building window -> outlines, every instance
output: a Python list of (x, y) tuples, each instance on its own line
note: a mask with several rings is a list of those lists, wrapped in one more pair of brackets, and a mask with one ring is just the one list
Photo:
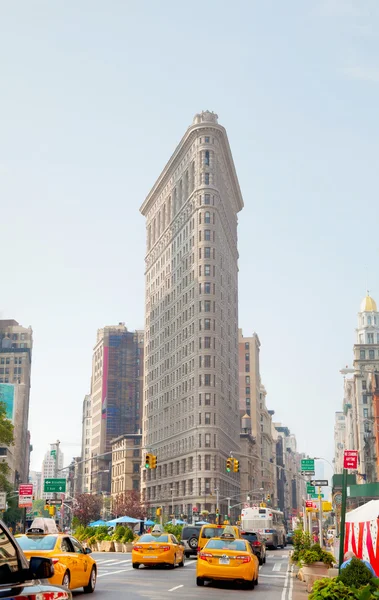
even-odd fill
[(211, 348), (211, 337), (207, 337), (207, 335), (204, 339), (204, 348), (209, 349)]
[(210, 177), (209, 173), (204, 173), (204, 183), (207, 185), (209, 185), (210, 181)]
[(211, 434), (207, 433), (209, 434), (205, 434), (205, 446), (206, 448), (211, 447)]
[(209, 455), (205, 455), (204, 458), (204, 470), (210, 471), (211, 469), (211, 456)]
[(245, 366), (245, 372), (249, 372), (250, 371), (250, 367), (249, 363), (246, 363)]
[(368, 344), (374, 344), (374, 335), (373, 333), (369, 333), (367, 334), (368, 338)]
[(210, 194), (205, 194), (204, 199), (204, 204), (206, 205), (210, 205)]
[(363, 416), (364, 418), (368, 418), (368, 408), (364, 408), (363, 411)]
[(206, 312), (210, 312), (211, 310), (211, 301), (206, 300), (205, 302), (204, 300), (204, 311)]
[(372, 323), (372, 321), (371, 316), (368, 316), (367, 321), (367, 323), (370, 327)]
[(210, 154), (208, 150), (206, 150), (204, 154), (204, 164), (207, 166), (209, 166), (210, 162)]
[(362, 383), (362, 389), (365, 390), (367, 389), (367, 384), (365, 380), (363, 380)]
[(211, 248), (209, 247), (205, 247), (204, 250), (204, 258), (211, 258)]
[(205, 405), (210, 406), (211, 402), (211, 394), (209, 393), (205, 393)]
[(367, 404), (368, 403), (368, 399), (367, 395), (363, 395), (363, 404)]
[(204, 140), (205, 138), (205, 143), (210, 143), (210, 137), (205, 137)]
[(204, 240), (207, 241), (211, 241), (211, 231), (207, 229), (205, 230), (204, 231)]
[(205, 264), (207, 265), (204, 265), (204, 275), (206, 276), (210, 276), (211, 274), (211, 266), (209, 264)]
[(375, 351), (372, 349), (370, 349), (369, 352), (369, 359), (373, 360), (374, 358), (375, 360)]
[(210, 224), (211, 222), (211, 215), (209, 211), (207, 211), (206, 213), (205, 211), (204, 218), (204, 223), (206, 224)]
[(205, 414), (205, 420), (204, 424), (206, 425), (210, 425), (211, 423), (211, 413), (207, 412)]
[(370, 427), (369, 423), (365, 422), (364, 425), (364, 432), (366, 433), (370, 433), (370, 431), (369, 427)]
[(133, 463), (133, 473), (139, 473), (139, 464), (137, 463)]
[(246, 398), (246, 405), (249, 406), (250, 406), (251, 401), (250, 398)]
[(245, 391), (246, 395), (250, 395), (250, 388), (249, 386), (245, 388)]
[(204, 320), (204, 329), (206, 330), (210, 330), (211, 328), (211, 319), (207, 318), (205, 319)]
[(360, 359), (365, 359), (365, 350), (361, 349), (360, 352)]
[(206, 294), (210, 294), (211, 292), (211, 283), (209, 282), (205, 282), (204, 285), (204, 293)]
[(245, 378), (245, 382), (246, 384), (250, 384), (250, 376), (246, 376)]
[(248, 361), (250, 360), (250, 356), (249, 353), (246, 353), (245, 356), (245, 360)]
[(211, 384), (211, 375), (209, 374), (205, 374), (204, 377), (204, 385), (206, 386), (210, 386)]

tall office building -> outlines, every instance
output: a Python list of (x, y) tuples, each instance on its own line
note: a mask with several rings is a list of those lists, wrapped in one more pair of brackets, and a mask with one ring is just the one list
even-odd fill
[(238, 386), (238, 287), (237, 214), (244, 206), (225, 128), (218, 124), (217, 115), (207, 111), (196, 115), (140, 209), (146, 220), (147, 239), (145, 317), (145, 374), (143, 428), (143, 444), (158, 456), (158, 469), (143, 470), (142, 493), (152, 510), (161, 504), (165, 511), (187, 515), (204, 510), (214, 513), (216, 506), (216, 489), (219, 493), (221, 510), (226, 510), (225, 496), (237, 497), (239, 490), (239, 474), (226, 473), (225, 463), (230, 452), (238, 452), (240, 428)]
[(31, 379), (31, 364), (33, 341), (31, 327), (27, 328), (22, 327), (16, 320), (0, 320), (0, 398), (6, 405), (8, 417), (14, 425), (14, 445), (8, 448), (0, 448), (0, 456), (6, 457), (10, 469), (9, 482), (16, 487), (21, 483), (28, 483), (30, 454), (31, 448), (28, 427), (30, 393)]
[(82, 464), (84, 479), (89, 482), (85, 487), (86, 491), (111, 493), (111, 441), (124, 434), (138, 434), (141, 430), (142, 401), (143, 389), (143, 353), (144, 335), (143, 331), (129, 331), (123, 322), (116, 326), (108, 326), (98, 330), (97, 335), (97, 341), (93, 352), (91, 390), (91, 419), (89, 435), (86, 420), (83, 432), (85, 439), (83, 445), (84, 451), (90, 443), (91, 461)]

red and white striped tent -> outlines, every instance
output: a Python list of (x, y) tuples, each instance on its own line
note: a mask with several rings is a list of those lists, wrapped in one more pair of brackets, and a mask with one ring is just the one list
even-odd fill
[(372, 500), (346, 514), (345, 540), (344, 553), (348, 551), (353, 551), (357, 557), (369, 561), (377, 574), (379, 574), (379, 537), (378, 533), (379, 515), (379, 500)]

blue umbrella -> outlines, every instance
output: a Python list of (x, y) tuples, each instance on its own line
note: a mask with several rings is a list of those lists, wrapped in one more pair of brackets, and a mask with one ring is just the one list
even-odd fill
[(129, 523), (134, 524), (139, 523), (142, 521), (141, 520), (126, 516), (122, 516), (124, 517), (119, 517), (115, 519), (111, 520), (106, 523), (108, 526), (113, 527), (118, 524), (121, 523)]
[(145, 520), (144, 523), (145, 526), (150, 526), (155, 525), (155, 522), (149, 519), (147, 520)]
[(209, 524), (208, 522), (204, 521), (198, 521), (194, 524), (199, 525), (204, 525)]
[(98, 520), (98, 521), (93, 522), (88, 525), (91, 527), (95, 527), (102, 526), (107, 524), (106, 521), (102, 520)]
[[(175, 522), (176, 525), (181, 525), (185, 524), (185, 521), (184, 521), (180, 519), (176, 519)], [(174, 524), (172, 523), (174, 522), (170, 521), (166, 524)]]

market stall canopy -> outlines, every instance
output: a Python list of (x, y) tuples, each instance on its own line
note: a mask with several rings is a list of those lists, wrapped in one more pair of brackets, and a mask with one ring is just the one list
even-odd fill
[(379, 500), (371, 500), (365, 504), (351, 511), (346, 514), (346, 523), (355, 523), (372, 521), (376, 520), (379, 516)]

